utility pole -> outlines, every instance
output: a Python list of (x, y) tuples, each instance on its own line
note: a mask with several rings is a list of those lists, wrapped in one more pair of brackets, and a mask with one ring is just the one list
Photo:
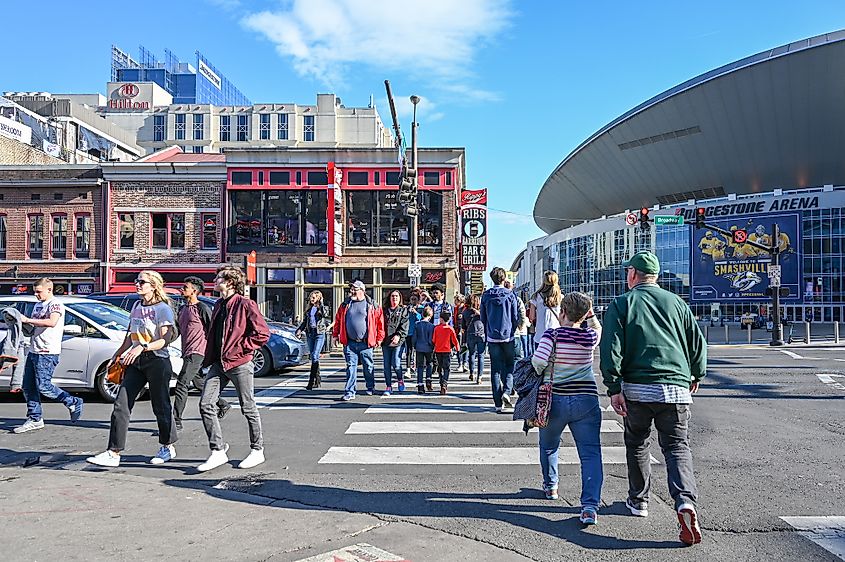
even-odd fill
[(411, 161), (410, 165), (404, 151), (401, 131), (390, 86), (389, 80), (385, 80), (385, 85), (396, 137), (395, 146), (399, 150), (401, 166), (398, 195), (397, 196), (399, 204), (403, 207), (404, 213), (410, 220), (409, 231), (409, 239), (411, 246), (411, 257), (408, 266), (408, 273), (412, 289), (420, 285), (422, 268), (418, 262), (418, 172), (417, 133), (416, 111), (420, 98), (415, 95), (410, 96), (410, 100), (413, 105), (413, 111)]
[[(773, 324), (770, 346), (783, 346), (783, 327), (781, 323), (780, 306), (781, 289), (780, 282), (780, 264), (779, 260), (780, 248), (780, 231), (778, 223), (774, 223), (771, 244), (767, 246), (751, 240), (747, 238), (747, 232), (743, 230), (729, 231), (705, 222), (706, 208), (696, 208), (695, 229), (706, 229), (715, 231), (738, 243), (746, 244), (766, 252), (771, 256), (770, 273), (771, 283), (766, 293), (771, 295), (772, 317)], [(784, 296), (788, 296), (788, 288), (786, 292)]]

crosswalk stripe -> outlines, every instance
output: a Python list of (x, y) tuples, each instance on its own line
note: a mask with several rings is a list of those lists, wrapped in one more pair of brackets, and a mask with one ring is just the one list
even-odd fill
[(782, 516), (781, 519), (796, 529), (802, 535), (841, 559), (845, 560), (845, 516)]
[[(488, 398), (492, 399), (491, 391), (487, 390), (488, 391), (467, 391), (451, 392), (446, 396), (449, 398), (472, 399), (479, 399)], [(430, 392), (423, 395), (417, 394), (416, 391), (407, 391), (403, 393), (393, 393), (391, 398), (398, 399), (420, 399), (441, 398), (442, 396), (435, 392), (434, 393)]]
[[(499, 447), (333, 447), (317, 462), (321, 464), (373, 464), (396, 465), (538, 465), (538, 447), (503, 448)], [(602, 464), (626, 464), (625, 447), (602, 447)], [(559, 464), (580, 464), (576, 447), (561, 447), (559, 451)], [(652, 455), (651, 464), (659, 464)]]
[[(422, 414), (481, 413), (490, 413), (495, 412), (494, 406), (490, 405), (463, 404), (459, 403), (452, 404), (434, 403), (419, 404), (391, 403), (370, 406), (364, 413), (367, 414)], [(601, 411), (606, 412), (612, 412), (613, 408), (609, 405), (606, 407), (600, 407)]]
[[(516, 420), (514, 421), (465, 421), (461, 422), (421, 421), (375, 422), (352, 422), (344, 434), (352, 435), (395, 434), (464, 434), (487, 433), (519, 433), (523, 431), (523, 421)], [(624, 430), (616, 420), (601, 420), (601, 433), (620, 433)], [(565, 431), (571, 432), (568, 426)]]

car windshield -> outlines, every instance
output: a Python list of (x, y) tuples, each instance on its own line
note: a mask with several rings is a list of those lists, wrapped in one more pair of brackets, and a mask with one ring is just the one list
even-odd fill
[(78, 302), (66, 304), (66, 307), (93, 321), (103, 328), (108, 329), (122, 331), (128, 329), (130, 316), (128, 312), (116, 306), (107, 303), (91, 301), (93, 302)]

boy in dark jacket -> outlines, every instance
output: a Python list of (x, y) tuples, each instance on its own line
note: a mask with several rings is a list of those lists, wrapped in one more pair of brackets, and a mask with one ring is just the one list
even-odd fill
[(484, 292), (481, 299), (480, 318), (485, 328), (487, 344), (491, 362), (491, 384), (494, 402), (498, 412), (504, 407), (513, 407), (510, 395), (513, 385), (513, 373), (515, 358), (515, 332), (519, 325), (520, 319), (519, 305), (516, 295), (510, 290), (504, 287), (506, 272), (502, 267), (496, 267), (491, 272), (490, 276), (495, 286)]
[[(433, 338), (434, 327), (431, 321), (433, 316), (433, 310), (430, 306), (426, 306), (423, 311), (421, 320), (416, 323), (413, 338), (413, 344), (416, 354), (417, 378), (417, 386), (419, 394), (425, 394), (426, 390), (432, 391), (432, 368), (434, 347)], [(423, 374), (425, 371), (425, 387), (423, 383)]]
[(434, 345), (434, 350), (438, 366), (440, 377), (440, 394), (444, 396), (447, 392), (448, 379), (450, 371), (450, 364), (452, 349), (459, 352), (459, 345), (456, 334), (453, 327), (449, 323), (451, 319), (451, 313), (444, 311), (440, 315), (440, 323), (434, 327), (433, 339)]

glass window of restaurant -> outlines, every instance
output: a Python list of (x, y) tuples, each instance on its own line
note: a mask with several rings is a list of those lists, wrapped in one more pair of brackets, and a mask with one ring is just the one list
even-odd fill
[[(258, 246), (273, 249), (289, 248), (306, 246), (315, 247), (324, 247), (327, 242), (327, 191), (322, 189), (307, 190), (232, 190), (231, 195), (232, 228), (229, 236), (230, 244), (234, 246)], [(271, 180), (282, 181), (282, 178), (275, 177), (271, 171)]]
[(296, 270), (292, 268), (267, 268), (266, 273), (265, 300), (266, 304), (265, 314), (268, 318), (274, 321), (293, 323), (296, 316), (295, 305), (295, 290)]

